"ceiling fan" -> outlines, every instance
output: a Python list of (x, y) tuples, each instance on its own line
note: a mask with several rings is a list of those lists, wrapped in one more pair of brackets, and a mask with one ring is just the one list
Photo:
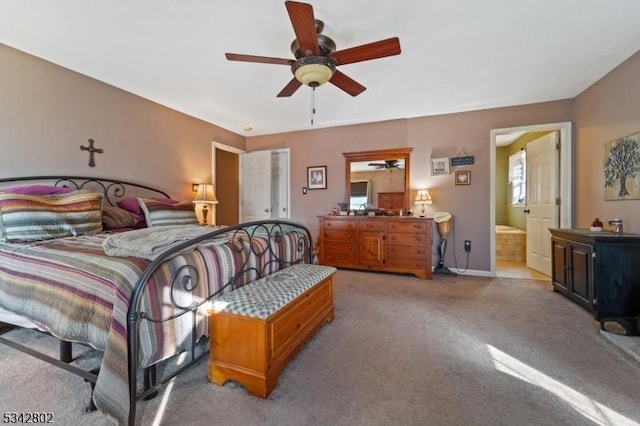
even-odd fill
[(367, 165), (381, 169), (392, 170), (402, 168), (403, 164), (398, 160), (384, 160), (384, 162), (382, 163), (370, 163)]
[(310, 4), (292, 1), (285, 1), (285, 5), (289, 15), (296, 37), (290, 48), (296, 59), (288, 59), (229, 53), (224, 54), (228, 60), (281, 65), (290, 65), (294, 77), (280, 92), (276, 97), (290, 97), (303, 84), (309, 86), (314, 89), (328, 81), (352, 96), (357, 96), (367, 88), (335, 68), (343, 65), (401, 54), (399, 39), (394, 37), (342, 50), (336, 51), (336, 44), (332, 39), (322, 34), (324, 23), (314, 18), (313, 8)]

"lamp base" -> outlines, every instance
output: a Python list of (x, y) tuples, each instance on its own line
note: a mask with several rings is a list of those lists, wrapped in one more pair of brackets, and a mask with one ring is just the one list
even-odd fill
[(202, 211), (203, 217), (203, 222), (201, 225), (205, 226), (208, 225), (208, 209), (205, 204), (203, 207)]
[(435, 274), (439, 274), (453, 276), (457, 276), (458, 274), (454, 272), (452, 272), (449, 268), (442, 266), (438, 266), (434, 269), (433, 273)]

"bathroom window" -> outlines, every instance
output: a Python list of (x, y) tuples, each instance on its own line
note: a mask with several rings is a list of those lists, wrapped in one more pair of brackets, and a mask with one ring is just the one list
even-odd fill
[(360, 180), (358, 181), (352, 181), (351, 183), (350, 210), (357, 210), (361, 207), (370, 204), (370, 196), (371, 186), (369, 180)]
[(512, 192), (512, 206), (524, 206), (526, 202), (526, 149), (521, 149), (520, 151), (509, 156), (509, 183), (511, 184)]

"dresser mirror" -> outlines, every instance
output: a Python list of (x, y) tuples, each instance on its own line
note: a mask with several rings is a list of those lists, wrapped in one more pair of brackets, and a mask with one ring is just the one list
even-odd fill
[(389, 214), (399, 214), (401, 210), (406, 211), (409, 204), (410, 178), (410, 155), (412, 148), (393, 149), (344, 153), (346, 164), (346, 177), (345, 198), (349, 205), (348, 209), (360, 213), (371, 211), (382, 212)]

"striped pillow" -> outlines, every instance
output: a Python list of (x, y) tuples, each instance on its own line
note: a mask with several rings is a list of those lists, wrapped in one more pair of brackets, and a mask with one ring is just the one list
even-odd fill
[(79, 190), (67, 194), (35, 195), (0, 192), (0, 226), (2, 230), (1, 241), (34, 241), (96, 233), (102, 231), (102, 203), (103, 195), (85, 190)]
[(146, 198), (137, 198), (144, 215), (147, 227), (174, 225), (188, 225), (199, 224), (196, 216), (193, 203), (186, 201), (175, 203), (170, 203), (154, 199)]

